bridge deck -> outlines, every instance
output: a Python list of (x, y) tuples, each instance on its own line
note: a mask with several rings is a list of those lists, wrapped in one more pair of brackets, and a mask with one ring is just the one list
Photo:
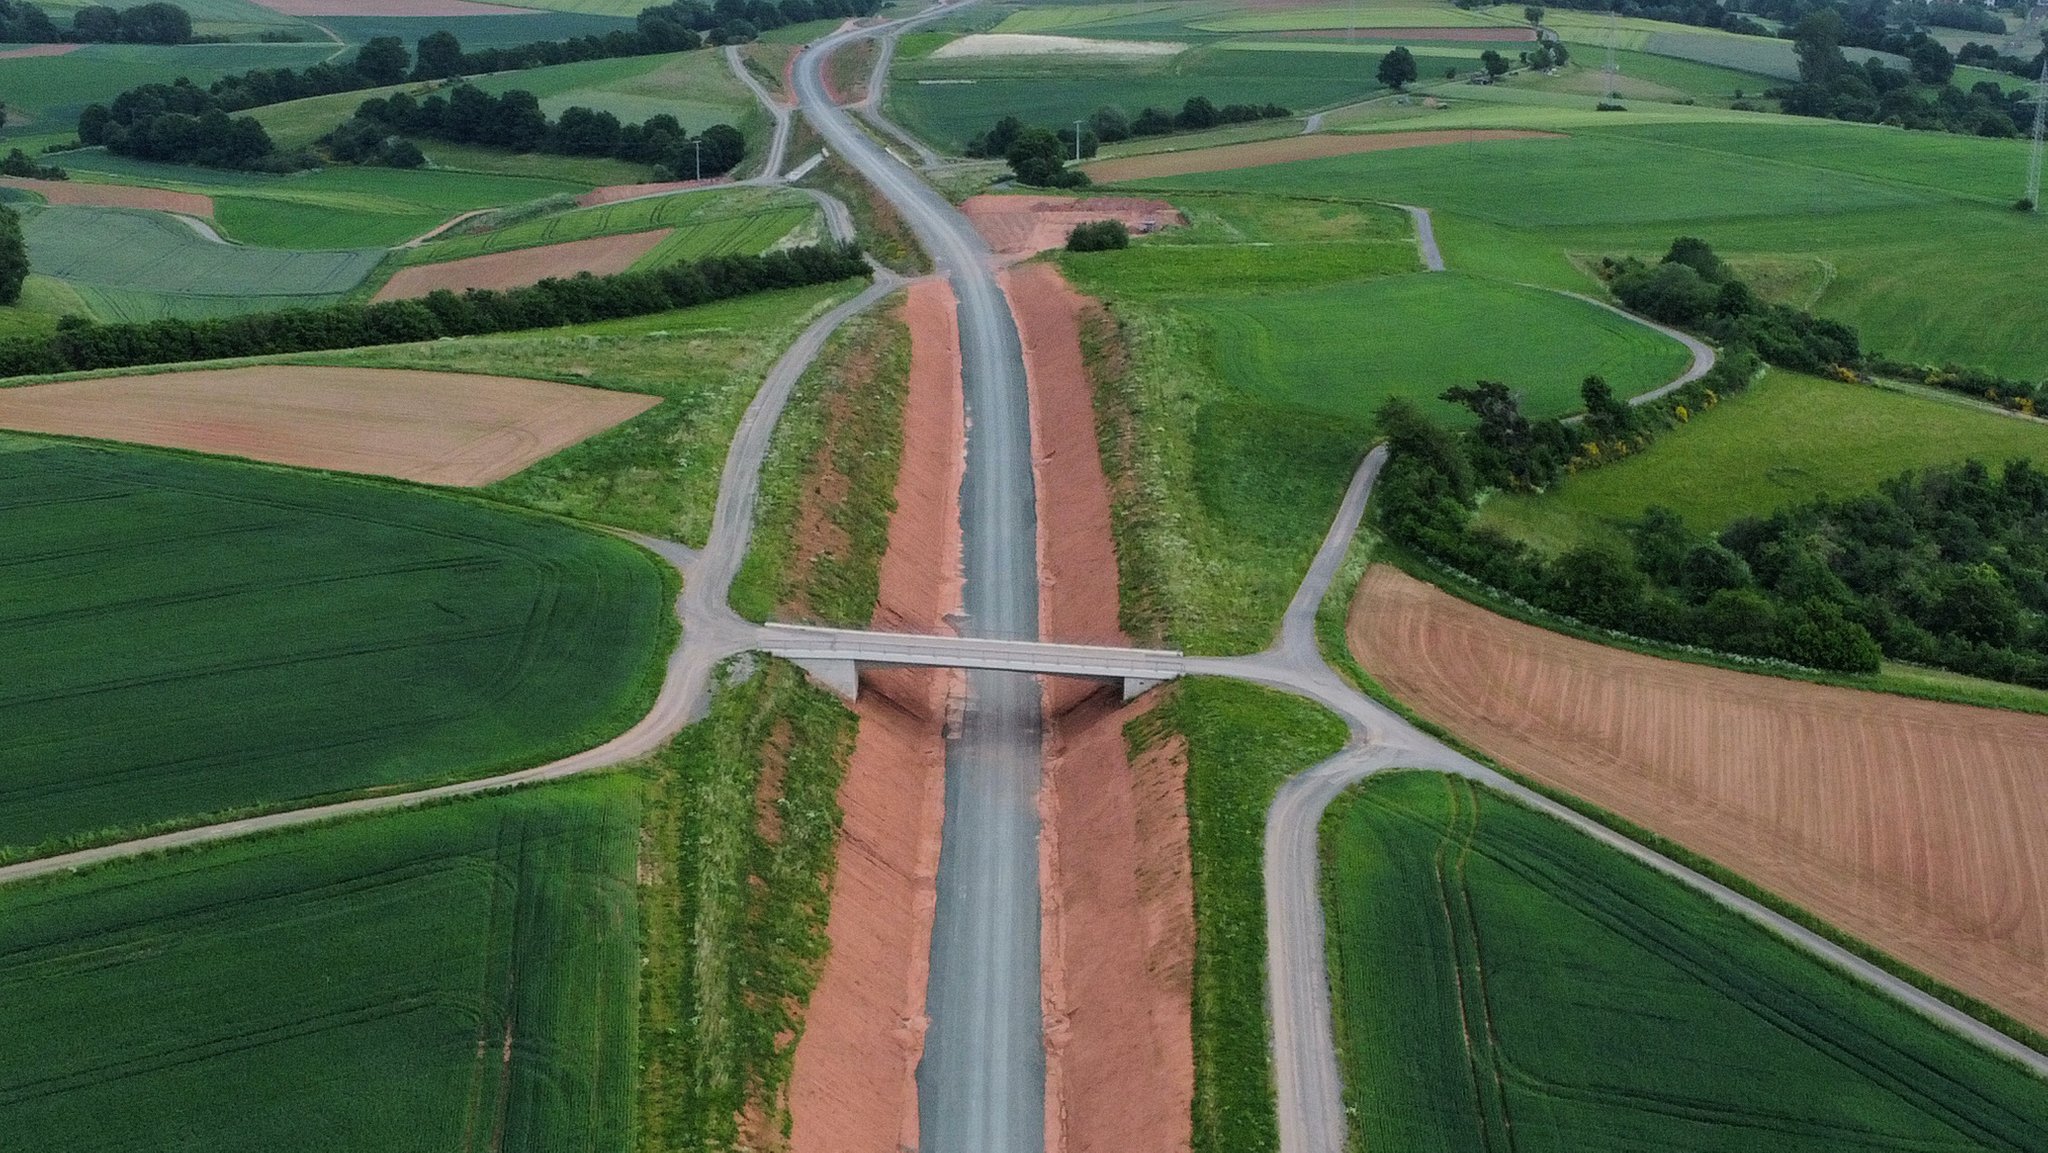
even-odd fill
[(1163, 681), (1176, 678), (1186, 673), (1186, 658), (1180, 651), (963, 637), (919, 635), (771, 623), (762, 630), (762, 649), (795, 662), (852, 662), (856, 664), (941, 667), (1009, 671), (1099, 679)]

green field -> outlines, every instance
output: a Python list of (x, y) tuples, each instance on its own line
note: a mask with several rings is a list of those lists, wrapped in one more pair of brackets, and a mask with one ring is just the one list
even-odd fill
[(769, 368), (810, 320), (858, 288), (847, 283), (759, 294), (677, 312), (529, 333), (389, 346), (297, 358), (302, 361), (360, 366), (503, 374), (619, 389), (661, 396), (667, 402), (490, 486), (490, 495), (539, 509), (701, 546), (707, 537), (725, 455), (734, 430)]
[(1871, 489), (1899, 473), (1976, 458), (1994, 466), (2019, 456), (2048, 463), (2048, 423), (2015, 418), (1958, 397), (1945, 401), (1774, 370), (1749, 390), (1663, 436), (1641, 455), (1570, 477), (1542, 495), (1499, 494), (1485, 503), (1479, 521), (1554, 550), (1615, 531), (1655, 504), (1675, 509), (1697, 530), (1716, 532), (1742, 515), (1761, 515), (1826, 494), (1842, 498)]
[(0, 621), (12, 643), (0, 648), (0, 799), (0, 857), (254, 808), (302, 806), (362, 792), (504, 771), (588, 747), (621, 730), (645, 710), (672, 636), (663, 569), (630, 545), (599, 533), (408, 487), (171, 454), (9, 438), (0, 459), (0, 498), (8, 509), (9, 560), (0, 570)]
[(313, 1151), (497, 1149), (537, 1152), (626, 1149), (632, 1131), (637, 918), (635, 881), (638, 781), (614, 775), (261, 837), (0, 889), (0, 1036), (0, 1129), (18, 1149)]
[(1558, 1151), (2031, 1150), (2048, 1144), (2048, 1093), (2037, 1079), (1841, 974), (1732, 912), (1565, 826), (1460, 779), (1401, 772), (1372, 780), (1338, 802), (1324, 819), (1325, 884), (1347, 1108), (1355, 1140), (1365, 1149)]
[(406, 171), (371, 167), (336, 167), (283, 176), (276, 176), (138, 161), (101, 152), (79, 152), (61, 158), (75, 179), (161, 187), (210, 195), (215, 199), (217, 226), (228, 239), (247, 246), (305, 249), (348, 249), (401, 244), (468, 210), (508, 206), (590, 190), (591, 183), (569, 179), (433, 170)]
[[(2027, 275), (2032, 255), (2048, 232), (2048, 220), (2009, 210), (2025, 168), (2025, 144), (1702, 108), (1675, 108), (1672, 114), (1720, 122), (1572, 124), (1570, 137), (1403, 150), (1140, 182), (1134, 188), (1278, 192), (1353, 200), (1394, 199), (1431, 207), (1449, 266), (1505, 279), (1595, 291), (1598, 285), (1572, 258), (1619, 252), (1661, 253), (1674, 235), (1699, 235), (1729, 257), (1816, 260), (1830, 270), (1814, 310), (1862, 329), (1865, 347), (1897, 357), (1972, 364), (2031, 379), (2048, 360), (2048, 329), (2008, 321), (2048, 310), (2048, 288)], [(1562, 127), (1556, 116), (1597, 117), (1553, 104), (1465, 103), (1421, 123), (1428, 125)]]
[(1166, 231), (1123, 252), (1063, 255), (1061, 265), (1079, 290), (1111, 304), (1119, 329), (1087, 338), (1107, 423), (1106, 462), (1121, 491), (1115, 510), (1127, 632), (1198, 652), (1246, 652), (1261, 649), (1320, 541), (1352, 472), (1372, 439), (1371, 416), (1389, 395), (1412, 397), (1449, 419), (1461, 413), (1435, 399), (1446, 387), (1501, 378), (1521, 391), (1532, 413), (1559, 414), (1576, 409), (1579, 381), (1602, 372), (1623, 392), (1642, 392), (1677, 375), (1689, 358), (1676, 342), (1581, 301), (1474, 275), (1421, 273), (1407, 217), (1395, 209), (1339, 201), (1236, 194), (1174, 196), (1193, 227)]
[[(728, 253), (759, 254), (818, 217), (813, 201), (795, 192), (738, 189), (730, 191), (693, 192), (557, 213), (473, 232), (463, 228), (402, 254), (406, 264), (435, 263), (491, 253), (657, 229), (675, 229), (675, 233), (642, 258), (641, 266), (650, 267)], [(490, 218), (479, 218), (474, 224), (490, 225)]]
[(69, 284), (98, 318), (108, 321), (143, 321), (171, 317), (197, 318), (242, 312), (330, 304), (361, 282), (383, 257), (380, 250), (310, 251), (259, 248), (210, 242), (181, 220), (160, 213), (77, 207), (44, 207), (29, 214), (23, 224), (32, 264), (38, 272)]
[[(88, 104), (110, 102), (119, 92), (150, 82), (170, 83), (182, 75), (203, 86), (222, 76), (260, 68), (302, 68), (326, 59), (336, 50), (333, 44), (244, 44), (171, 46), (94, 44), (65, 55), (0, 59), (0, 99), (6, 103), (8, 121), (0, 140), (32, 134), (53, 135), (51, 140), (74, 139), (77, 115)], [(325, 39), (308, 28), (309, 39)]]
[[(179, 6), (191, 15), (194, 34), (253, 38), (262, 32), (283, 30), (299, 34), (310, 40), (325, 40), (324, 35), (302, 19), (287, 15), (252, 0), (180, 0)], [(136, 7), (147, 0), (68, 0), (39, 0), (38, 5), (62, 25), (68, 22), (77, 10), (90, 6), (105, 6), (120, 10)], [(327, 51), (331, 53), (335, 47), (329, 44)], [(183, 49), (200, 46), (177, 46)]]

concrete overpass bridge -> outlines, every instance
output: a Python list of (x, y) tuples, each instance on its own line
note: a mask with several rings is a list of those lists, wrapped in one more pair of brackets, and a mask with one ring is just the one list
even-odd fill
[(956, 668), (1015, 672), (1120, 682), (1125, 701), (1187, 672), (1186, 656), (1178, 651), (950, 636), (920, 635), (771, 623), (761, 628), (759, 648), (793, 663), (850, 701), (857, 697), (859, 666)]

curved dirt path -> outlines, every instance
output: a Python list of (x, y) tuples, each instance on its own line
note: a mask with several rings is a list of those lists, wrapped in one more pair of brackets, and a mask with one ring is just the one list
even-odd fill
[(772, 117), (775, 125), (769, 151), (761, 171), (749, 183), (779, 182), (785, 165), (787, 148), (791, 133), (792, 121), (792, 108), (776, 99), (748, 68), (738, 46), (729, 44), (725, 49), (725, 58), (732, 72), (752, 93), (758, 102)]

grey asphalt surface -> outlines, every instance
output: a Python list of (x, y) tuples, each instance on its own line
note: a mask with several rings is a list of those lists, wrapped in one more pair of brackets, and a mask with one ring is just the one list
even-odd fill
[[(948, 745), (944, 821), (927, 998), (928, 1029), (918, 1074), (921, 1153), (1037, 1153), (1044, 1148), (1044, 1054), (1042, 1034), (1037, 807), (1042, 759), (1042, 698), (1037, 680), (1029, 675), (978, 671), (967, 674), (968, 704), (958, 737)], [(954, 4), (893, 25), (847, 29), (815, 43), (798, 57), (794, 78), (801, 109), (835, 152), (858, 169), (901, 214), (957, 293), (968, 433), (961, 500), (966, 635), (1036, 640), (1038, 619), (1035, 502), (1026, 389), (1019, 338), (994, 276), (992, 255), (964, 217), (829, 101), (821, 64), (833, 50), (860, 38), (888, 34), (954, 10)]]
[(774, 121), (774, 129), (768, 154), (761, 171), (750, 183), (774, 182), (779, 180), (784, 169), (792, 119), (791, 109), (777, 100), (747, 67), (738, 46), (728, 45), (724, 51), (728, 66), (738, 79), (751, 91), (763, 108), (769, 112)]
[(863, 100), (852, 107), (860, 116), (875, 128), (915, 153), (921, 167), (928, 169), (943, 164), (945, 159), (922, 140), (895, 124), (882, 110), (889, 70), (895, 53), (901, 28), (879, 36), (879, 50), (868, 80)]

